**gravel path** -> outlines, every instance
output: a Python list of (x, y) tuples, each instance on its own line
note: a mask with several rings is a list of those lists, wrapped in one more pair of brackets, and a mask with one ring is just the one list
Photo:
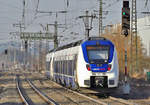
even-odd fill
[(16, 88), (15, 77), (16, 77), (15, 75), (11, 73), (6, 73), (8, 72), (4, 73), (0, 72), (0, 105), (23, 105), (18, 93)]

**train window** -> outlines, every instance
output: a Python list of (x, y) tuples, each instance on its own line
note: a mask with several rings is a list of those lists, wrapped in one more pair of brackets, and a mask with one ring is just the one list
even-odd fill
[(73, 75), (74, 77), (74, 73), (76, 69), (76, 65), (77, 59), (77, 55), (74, 56), (73, 65)]
[(68, 76), (68, 60), (66, 60), (66, 73)]
[(66, 73), (67, 75), (68, 73), (68, 64), (67, 63), (68, 63), (66, 59)]
[(75, 61), (73, 59), (72, 64), (72, 76), (74, 76), (75, 65), (74, 64)]
[(65, 73), (65, 68), (64, 70), (65, 65), (63, 64), (65, 64), (63, 59), (62, 64), (62, 70), (64, 75)]
[(58, 73), (58, 61), (56, 61), (56, 73)]
[(59, 61), (59, 73), (61, 73), (61, 61)]
[(54, 65), (54, 70), (57, 74), (57, 62), (55, 60)]
[(61, 62), (59, 60), (59, 73), (61, 73)]
[(67, 75), (72, 75), (72, 60), (68, 60), (68, 67), (69, 69), (68, 70), (69, 74)]
[(71, 63), (72, 67), (72, 75), (73, 77), (74, 67), (74, 60), (72, 60), (72, 65)]
[(61, 61), (59, 61), (60, 63), (60, 72), (62, 75), (62, 72)]
[(70, 63), (71, 62), (67, 61), (67, 66), (68, 64), (67, 69), (67, 75), (70, 75)]
[(67, 73), (67, 64), (65, 59), (64, 61), (64, 67), (65, 65), (64, 69), (66, 75)]
[(72, 60), (72, 75), (73, 77), (74, 67), (74, 60)]
[(91, 64), (92, 63), (100, 62), (107, 63), (108, 62), (109, 54), (109, 46), (88, 46), (87, 49), (88, 58)]
[(57, 64), (56, 70), (58, 74), (59, 73), (58, 69), (59, 71), (59, 62), (57, 60), (56, 64)]
[(49, 71), (50, 69), (50, 62), (46, 62), (46, 70)]
[(56, 72), (56, 62), (54, 62), (54, 72)]
[(63, 74), (63, 65), (61, 60), (61, 74)]

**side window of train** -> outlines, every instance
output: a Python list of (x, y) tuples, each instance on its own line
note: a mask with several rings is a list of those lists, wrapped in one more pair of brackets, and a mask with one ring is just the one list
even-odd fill
[(57, 73), (59, 73), (59, 61), (57, 61)]
[(67, 57), (65, 55), (65, 73), (67, 76)]
[(62, 60), (62, 72), (64, 75), (64, 60)]
[(72, 60), (68, 60), (68, 67), (69, 69), (68, 70), (69, 74), (67, 75), (72, 75)]
[(62, 70), (62, 60), (60, 60), (60, 67), (61, 75), (63, 73)]
[(51, 63), (51, 57), (49, 62)]
[(55, 69), (55, 59), (53, 57), (53, 60), (52, 65), (54, 71)]
[(59, 67), (58, 65), (59, 69), (58, 68), (59, 72), (60, 74), (61, 72), (61, 61), (59, 59), (58, 63), (59, 61)]
[(72, 76), (74, 76), (74, 59), (73, 59), (71, 64), (72, 66)]
[(55, 63), (55, 71), (57, 74), (57, 61), (55, 61), (54, 65)]
[(59, 73), (61, 73), (61, 61), (59, 59)]
[(68, 60), (66, 60), (66, 73), (68, 76)]
[(69, 62), (67, 57), (67, 75), (69, 75)]
[(62, 59), (62, 74), (64, 74), (64, 61)]
[(66, 74), (66, 60), (64, 60), (64, 74)]
[(53, 58), (53, 67), (55, 73), (56, 67), (55, 58)]
[(78, 55), (76, 54), (74, 55), (73, 64), (73, 75), (77, 74), (76, 73), (77, 60)]
[(63, 74), (65, 74), (65, 60), (63, 60)]

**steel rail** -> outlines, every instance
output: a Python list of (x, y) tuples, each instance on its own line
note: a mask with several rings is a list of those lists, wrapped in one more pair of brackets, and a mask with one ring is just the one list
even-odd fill
[[(88, 99), (94, 102), (98, 103), (102, 105), (110, 105), (108, 103), (98, 100), (94, 99), (79, 92), (75, 91), (72, 90), (62, 86), (58, 84), (59, 86), (68, 90), (69, 91), (79, 95)], [(109, 99), (111, 100), (118, 101), (120, 103), (122, 103), (128, 105), (139, 105), (136, 103), (129, 102), (127, 101), (122, 99), (118, 99), (114, 97), (111, 97), (110, 95)], [(54, 83), (56, 82), (50, 81)]]
[(83, 94), (72, 90), (68, 88), (64, 87), (60, 85), (55, 82), (51, 81), (51, 82), (55, 83), (61, 87), (71, 92), (80, 96), (88, 99), (92, 101), (101, 105), (108, 105), (108, 103), (103, 102), (92, 98)]
[(20, 85), (19, 82), (18, 76), (16, 79), (17, 85), (17, 89), (22, 100), (25, 105), (30, 105), (25, 98), (22, 93), (19, 85)]
[(35, 92), (41, 96), (47, 103), (55, 105), (60, 105), (52, 99), (50, 98), (39, 90), (39, 89), (36, 88), (31, 81), (27, 79), (27, 81)]
[(113, 97), (110, 96), (109, 98), (112, 100), (117, 101), (124, 104), (129, 105), (137, 105), (139, 104), (129, 102), (125, 100), (121, 99), (120, 99)]

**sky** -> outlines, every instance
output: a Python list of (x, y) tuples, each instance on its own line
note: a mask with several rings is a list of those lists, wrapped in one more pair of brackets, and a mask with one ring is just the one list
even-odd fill
[[(37, 9), (38, 0), (25, 0), (25, 29), (22, 31), (29, 32), (37, 32), (41, 31), (44, 32), (46, 31), (42, 28), (45, 27), (47, 23), (48, 24), (52, 24), (57, 20), (59, 24), (63, 24), (62, 28), (58, 28), (58, 33), (60, 36), (64, 36), (65, 37), (60, 37), (60, 43), (64, 44), (68, 42), (69, 44), (68, 40), (73, 40), (73, 38), (77, 38), (75, 40), (83, 39), (85, 37), (84, 34), (85, 33), (83, 20), (78, 18), (80, 16), (85, 15), (85, 11), (88, 10), (90, 15), (91, 14), (96, 14), (98, 17), (98, 12), (96, 12), (99, 8), (99, 0), (39, 0), (39, 4)], [(0, 43), (9, 42), (12, 38), (13, 35), (9, 33), (15, 32), (19, 32), (19, 27), (17, 27), (13, 24), (19, 24), (17, 23), (22, 22), (23, 4), (23, 0), (0, 0)], [(122, 0), (103, 0), (103, 26), (120, 23), (121, 21), (121, 16)], [(146, 0), (137, 0), (137, 12), (138, 18), (146, 16), (140, 13), (143, 11), (148, 11), (150, 6), (150, 0), (147, 7), (144, 6)], [(98, 36), (98, 19), (94, 19), (93, 22), (93, 28), (91, 32), (90, 33), (91, 36)], [(51, 13), (37, 13), (36, 10), (40, 11), (51, 12), (53, 13), (49, 14)], [(53, 26), (49, 26), (49, 31), (54, 33), (53, 29), (54, 30)], [(61, 13), (57, 13), (57, 16), (56, 13), (60, 11), (67, 11), (67, 14)], [(20, 37), (13, 37), (13, 39), (18, 41)], [(150, 39), (150, 35), (148, 38)]]

